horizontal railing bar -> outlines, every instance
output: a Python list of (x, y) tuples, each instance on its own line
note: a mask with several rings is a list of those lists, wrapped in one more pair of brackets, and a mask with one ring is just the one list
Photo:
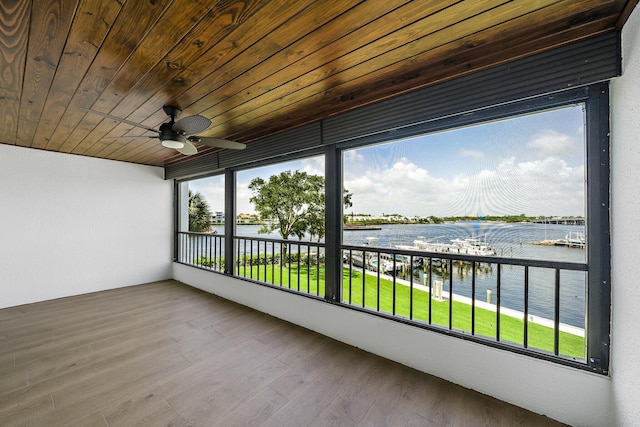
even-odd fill
[(184, 231), (180, 231), (176, 234), (182, 235), (186, 235), (207, 236), (212, 236), (222, 238), (226, 237), (222, 234), (218, 234), (217, 232), (193, 232), (189, 231), (189, 232)]
[[(446, 259), (448, 260), (496, 264), (522, 266), (557, 269), (579, 271), (588, 271), (588, 267), (587, 263), (555, 261), (528, 259), (512, 258), (488, 256), (481, 256), (435, 252), (387, 248), (378, 248), (366, 247), (366, 251), (369, 252), (409, 256), (418, 256), (426, 258)], [(347, 250), (355, 250), (364, 251), (364, 247), (360, 246), (342, 245), (342, 249)]]
[(311, 246), (316, 247), (323, 247), (325, 246), (323, 242), (315, 242), (300, 240), (274, 239), (276, 238), (259, 238), (247, 236), (231, 236), (235, 240), (259, 240), (264, 242), (268, 242), (284, 244), (295, 245)]
[[(346, 250), (365, 251), (372, 253), (380, 253), (410, 256), (419, 256), (427, 258), (432, 258), (473, 262), (491, 263), (496, 264), (522, 266), (578, 271), (588, 271), (588, 266), (586, 263), (543, 260), (512, 258), (492, 256), (477, 256), (473, 255), (411, 250), (390, 248), (382, 248), (366, 247), (350, 245), (342, 245), (342, 249)], [(256, 240), (275, 243), (295, 245), (300, 244), (317, 248), (323, 248), (325, 243), (294, 240), (267, 238), (258, 238), (247, 236), (232, 236), (236, 240)], [(186, 235), (219, 236), (219, 238), (224, 238), (224, 236), (210, 233), (186, 232), (178, 232), (179, 234)]]

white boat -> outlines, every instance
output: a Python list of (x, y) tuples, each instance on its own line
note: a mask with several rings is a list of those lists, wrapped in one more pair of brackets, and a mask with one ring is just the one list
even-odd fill
[(568, 232), (563, 239), (558, 239), (553, 242), (557, 246), (565, 246), (575, 248), (585, 248), (586, 244), (586, 240), (585, 236), (583, 232)]
[(377, 247), (379, 242), (379, 241), (378, 237), (374, 237), (374, 236), (372, 237), (366, 237), (366, 241), (364, 244), (364, 246), (375, 247)]
[(363, 252), (359, 251), (350, 251), (345, 250), (343, 254), (343, 262), (359, 268), (365, 268), (372, 271), (379, 271), (386, 274), (394, 274), (394, 268), (396, 272), (401, 271), (404, 263), (400, 255), (396, 258), (396, 262), (394, 266), (393, 258), (388, 254), (381, 253), (379, 257), (377, 253), (366, 253), (366, 257), (363, 257)]
[(478, 256), (493, 256), (497, 255), (497, 251), (485, 242), (483, 242), (479, 239), (475, 238), (467, 238), (465, 239), (453, 239), (452, 241), (456, 246), (459, 253)]
[[(371, 257), (370, 257), (368, 262), (370, 270), (375, 271), (379, 271), (386, 274), (392, 275), (394, 272), (394, 267), (393, 262), (381, 258), (379, 263), (376, 255)], [(401, 267), (401, 263), (397, 263), (395, 267), (395, 272), (400, 271)]]
[(396, 248), (404, 250), (412, 250), (432, 252), (470, 255), (479, 256), (493, 256), (497, 255), (497, 251), (485, 242), (483, 242), (479, 239), (475, 238), (468, 238), (462, 239), (458, 238), (449, 240), (451, 243), (432, 242), (419, 238), (413, 241), (413, 245), (395, 245)]
[(412, 242), (412, 245), (394, 245), (398, 249), (406, 250), (425, 251), (432, 252), (447, 253), (451, 252), (456, 247), (451, 244), (442, 243), (437, 241), (433, 241), (425, 240), (423, 236), (418, 236), (418, 238)]

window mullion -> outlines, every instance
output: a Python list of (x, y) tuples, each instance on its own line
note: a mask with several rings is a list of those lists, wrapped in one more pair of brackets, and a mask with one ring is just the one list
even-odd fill
[(610, 279), (611, 275), (610, 256), (609, 178), (610, 170), (609, 147), (609, 91), (608, 82), (589, 87), (590, 95), (586, 107), (586, 122), (587, 190), (587, 259), (589, 267), (588, 278), (587, 360), (591, 368), (602, 373), (608, 372), (610, 339), (610, 317), (611, 295)]
[(337, 302), (341, 301), (342, 266), (341, 262), (342, 258), (341, 254), (342, 234), (342, 186), (342, 160), (341, 151), (334, 146), (325, 146), (325, 226), (326, 230), (325, 241), (325, 299), (333, 302)]
[(224, 232), (225, 236), (224, 251), (225, 256), (224, 273), (232, 276), (234, 272), (235, 251), (234, 253), (234, 239), (236, 224), (236, 205), (235, 201), (236, 197), (236, 172), (230, 169), (225, 169), (225, 228)]

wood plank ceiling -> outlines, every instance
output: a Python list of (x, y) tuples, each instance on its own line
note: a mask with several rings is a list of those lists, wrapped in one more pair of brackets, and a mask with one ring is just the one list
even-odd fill
[[(157, 138), (108, 139), (104, 137), (150, 135), (149, 131), (80, 110), (86, 107), (156, 128), (166, 120), (162, 105), (173, 105), (184, 109), (183, 115), (201, 114), (213, 122), (203, 134), (248, 143), (259, 138), (385, 98), (621, 27), (638, 0), (430, 0), (316, 0), (1, 0), (0, 11), (0, 143), (143, 164), (164, 166), (191, 159), (161, 145)], [(198, 156), (215, 149), (198, 145)]]

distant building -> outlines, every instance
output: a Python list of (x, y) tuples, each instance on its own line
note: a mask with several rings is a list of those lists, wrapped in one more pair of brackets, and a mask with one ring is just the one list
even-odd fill
[(211, 217), (212, 218), (212, 222), (217, 223), (224, 223), (225, 220), (225, 216), (224, 212), (218, 211), (217, 211), (213, 213)]
[(238, 214), (236, 218), (236, 222), (239, 224), (246, 223), (252, 223), (256, 222), (260, 218), (255, 214), (242, 213)]

